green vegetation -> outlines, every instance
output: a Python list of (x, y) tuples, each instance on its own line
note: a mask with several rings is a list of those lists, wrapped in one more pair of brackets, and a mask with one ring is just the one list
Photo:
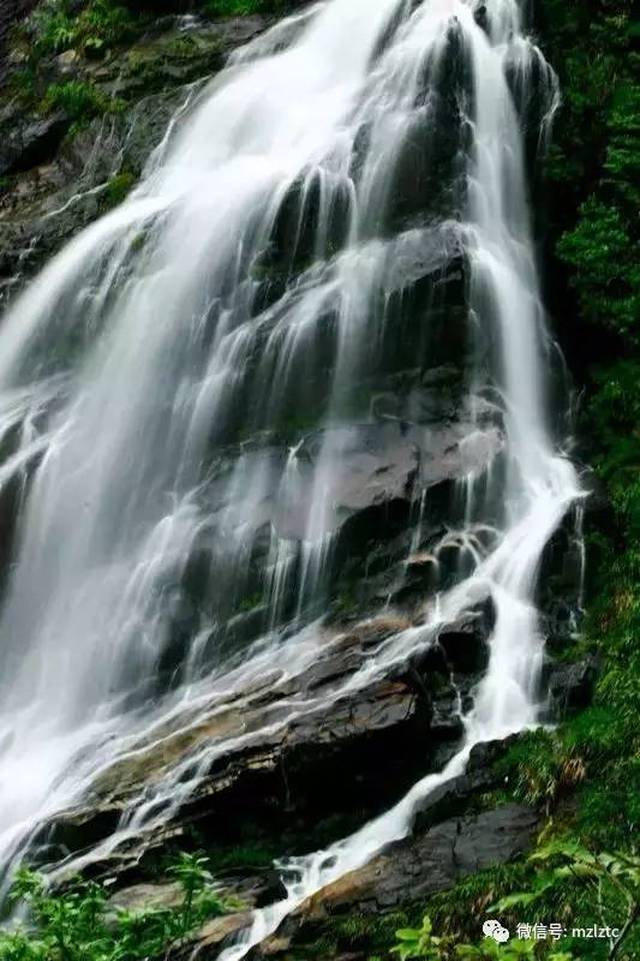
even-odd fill
[[(355, 915), (328, 920), (308, 957), (325, 957), (353, 948), (408, 959), (514, 959), (630, 961), (640, 956), (640, 868), (635, 839), (640, 818), (640, 454), (640, 53), (632, 0), (540, 0), (540, 43), (559, 76), (564, 99), (545, 169), (553, 282), (552, 305), (570, 362), (588, 389), (578, 434), (589, 441), (584, 451), (611, 506), (610, 516), (588, 522), (592, 598), (583, 636), (571, 653), (598, 652), (601, 666), (592, 706), (568, 718), (556, 731), (534, 731), (519, 739), (497, 765), (503, 784), (499, 799), (514, 799), (536, 806), (544, 815), (544, 830), (531, 858), (473, 874), (453, 888), (395, 913), (377, 917)], [(13, 894), (30, 905), (30, 922), (0, 936), (0, 960), (13, 961), (128, 961), (161, 955), (168, 944), (187, 936), (202, 920), (235, 906), (217, 894), (202, 860), (185, 855), (171, 874), (182, 885), (182, 902), (175, 908), (132, 913), (108, 908), (105, 888), (81, 882), (63, 893), (49, 894), (35, 875), (22, 873)], [(43, 110), (63, 109), (76, 124), (118, 106), (91, 84), (77, 79), (39, 89), (38, 61), (74, 49), (81, 58), (95, 58), (130, 40), (147, 21), (115, 2), (90, 0), (79, 7), (68, 0), (45, 0), (25, 23), (33, 57), (11, 78), (15, 89), (26, 101), (41, 102)], [(512, 929), (518, 921), (580, 925), (597, 920), (623, 928), (617, 944), (564, 938), (561, 944), (514, 940), (507, 945), (478, 941), (479, 920), (493, 911)], [(289, 841), (259, 835), (213, 854), (216, 870), (268, 865)], [(202, 0), (196, 6), (210, 17), (284, 12), (285, 0)], [(135, 181), (126, 171), (109, 181), (105, 198), (110, 207), (122, 201)], [(352, 585), (345, 579), (334, 607), (344, 617), (358, 607)], [(315, 422), (293, 419), (282, 430), (294, 435)], [(143, 72), (148, 60), (137, 51), (132, 65)], [(312, 849), (324, 843), (320, 832), (301, 847)], [(244, 599), (239, 610), (250, 610), (257, 598)], [(335, 824), (325, 831), (330, 840), (339, 833)], [(189, 37), (175, 41), (188, 49)]]
[(50, 113), (59, 109), (63, 110), (72, 121), (76, 122), (89, 120), (93, 117), (106, 112), (117, 112), (119, 105), (118, 101), (107, 97), (93, 85), (87, 82), (76, 80), (72, 80), (62, 83), (52, 84), (48, 87), (41, 105), (43, 113)]
[(609, 948), (609, 958), (617, 957), (631, 938), (637, 933), (634, 929), (640, 917), (640, 858), (633, 855), (601, 853), (594, 853), (575, 841), (556, 841), (535, 851), (528, 860), (543, 869), (534, 874), (530, 889), (522, 892), (517, 892), (501, 899), (495, 907), (496, 911), (502, 912), (534, 904), (558, 888), (563, 889), (566, 884), (591, 887), (597, 898), (597, 908), (603, 927), (608, 917), (617, 917), (622, 920), (616, 936), (612, 936)]
[(520, 939), (501, 944), (488, 937), (479, 944), (461, 944), (452, 936), (437, 936), (433, 934), (432, 923), (426, 914), (419, 929), (399, 929), (396, 933), (398, 944), (390, 950), (402, 961), (411, 961), (411, 959), (423, 959), (427, 961), (490, 961), (500, 958), (504, 961), (519, 961), (543, 959), (547, 961), (572, 961), (573, 954), (554, 948), (550, 949), (545, 942), (528, 939)]
[(498, 772), (504, 775), (505, 781), (510, 787), (513, 798), (537, 806), (543, 806), (547, 814), (585, 778), (586, 772), (584, 759), (564, 735), (564, 731), (560, 733), (552, 733), (541, 729), (524, 735), (496, 765)]
[(640, 198), (640, 55), (637, 50), (638, 26), (632, 15), (632, 0), (589, 0), (580, 3), (563, 0), (547, 0), (541, 5), (547, 21), (545, 37), (551, 60), (559, 72), (565, 103), (557, 128), (557, 141), (550, 155), (547, 172), (550, 185), (561, 203), (557, 205), (558, 255), (570, 271), (570, 282), (576, 292), (580, 316), (585, 323), (603, 325), (623, 337), (629, 346), (640, 343), (640, 231), (637, 214)]
[(122, 171), (111, 178), (107, 184), (105, 194), (105, 206), (110, 209), (122, 203), (133, 188), (137, 180), (136, 176), (131, 171)]
[(183, 854), (166, 873), (179, 884), (180, 894), (175, 906), (131, 911), (109, 905), (107, 887), (91, 882), (79, 882), (62, 892), (49, 892), (40, 876), (24, 869), (18, 872), (12, 891), (12, 900), (28, 909), (28, 920), (0, 933), (0, 961), (137, 961), (144, 958), (162, 957), (169, 947), (186, 939), (208, 919), (243, 907), (238, 900), (222, 895), (213, 884), (206, 857)]
[[(454, 893), (462, 896), (476, 928), (480, 917), (498, 916), (511, 932), (511, 941), (500, 944), (488, 937), (478, 944), (463, 943), (461, 939), (469, 933), (468, 920), (447, 918), (440, 935), (435, 935), (430, 913), (425, 915), (419, 927), (399, 929), (396, 933), (397, 942), (390, 952), (401, 960), (445, 961), (501, 958), (505, 961), (527, 958), (533, 961), (570, 961), (574, 958), (637, 958), (640, 911), (640, 857), (624, 854), (594, 853), (574, 840), (564, 841), (556, 840), (538, 848), (523, 866), (511, 866), (501, 869), (502, 878), (497, 878), (494, 872), (485, 872), (476, 878), (498, 887), (496, 904), (469, 902), (468, 897), (473, 890), (474, 880), (470, 879), (458, 887)], [(610, 928), (607, 937), (590, 939), (580, 937), (576, 928), (590, 926), (595, 922), (601, 929)], [(523, 926), (520, 919), (531, 910), (539, 910), (540, 922), (535, 919)], [(542, 923), (546, 917), (547, 921), (539, 937), (533, 937), (535, 924)], [(589, 924), (575, 918), (574, 910), (590, 918)], [(556, 918), (556, 930), (551, 934), (548, 917)], [(509, 894), (499, 893), (505, 887), (516, 887)], [(438, 897), (429, 906), (438, 910)], [(560, 911), (562, 903), (571, 910)], [(521, 888), (516, 882), (519, 873)]]
[[(36, 8), (26, 21), (24, 32), (39, 55), (59, 54), (69, 50), (74, 50), (83, 56), (92, 59), (103, 57), (112, 49), (127, 43), (153, 22), (151, 3), (147, 5), (144, 12), (135, 12), (116, 0), (87, 0), (80, 4), (71, 0), (44, 0)], [(287, 0), (197, 0), (193, 7), (212, 17), (221, 17), (284, 13)]]
[(271, 14), (284, 13), (286, 6), (285, 0), (205, 0), (204, 9), (207, 14), (213, 17), (219, 17), (249, 15), (258, 13)]
[(72, 49), (88, 57), (101, 57), (110, 49), (131, 39), (136, 34), (136, 22), (127, 8), (105, 0), (90, 0), (80, 8), (69, 0), (43, 0), (27, 19), (24, 30), (39, 55), (58, 54)]
[(548, 55), (558, 71), (565, 101), (557, 126), (556, 143), (546, 168), (555, 220), (551, 223), (560, 270), (570, 289), (563, 303), (556, 305), (558, 315), (577, 315), (577, 322), (569, 331), (568, 351), (582, 330), (586, 335), (575, 360), (584, 364), (589, 390), (579, 433), (590, 441), (585, 453), (612, 505), (613, 516), (606, 525), (588, 529), (593, 590), (583, 647), (598, 651), (602, 664), (593, 706), (568, 722), (557, 736), (563, 752), (581, 763), (583, 770), (576, 792), (572, 825), (582, 838), (596, 844), (630, 850), (640, 811), (640, 738), (636, 720), (640, 703), (640, 557), (637, 544), (640, 522), (640, 229), (637, 213), (640, 203), (640, 26), (634, 18), (632, 0), (543, 0), (544, 38)]

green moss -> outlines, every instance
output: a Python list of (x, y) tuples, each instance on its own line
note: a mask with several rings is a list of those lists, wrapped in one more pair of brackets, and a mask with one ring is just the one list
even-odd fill
[(224, 60), (224, 49), (218, 32), (210, 29), (191, 33), (163, 34), (139, 41), (122, 59), (122, 67), (119, 77), (119, 85), (129, 98), (145, 95), (165, 88), (170, 84), (174, 87), (197, 80), (223, 66)]
[(26, 106), (30, 105), (37, 100), (39, 87), (37, 71), (32, 64), (26, 64), (11, 73), (8, 79), (8, 84), (10, 95), (17, 97), (20, 102)]
[(101, 114), (112, 112), (120, 112), (122, 105), (118, 100), (108, 97), (94, 85), (86, 81), (70, 80), (63, 83), (54, 83), (48, 87), (40, 106), (41, 111), (46, 115), (60, 109), (76, 124), (81, 124)]
[(110, 208), (114, 207), (123, 202), (134, 186), (137, 180), (136, 176), (129, 171), (122, 171), (114, 176), (108, 181), (105, 194), (106, 205)]
[(260, 592), (256, 592), (242, 599), (238, 606), (238, 613), (247, 613), (255, 609), (263, 603), (263, 594)]

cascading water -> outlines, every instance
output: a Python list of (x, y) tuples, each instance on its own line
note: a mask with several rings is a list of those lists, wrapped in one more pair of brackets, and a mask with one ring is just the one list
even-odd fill
[[(142, 183), (126, 203), (82, 234), (55, 258), (4, 318), (0, 334), (0, 429), (4, 454), (0, 480), (19, 518), (0, 625), (0, 860), (8, 872), (23, 856), (39, 827), (81, 800), (104, 771), (184, 723), (222, 713), (232, 693), (250, 704), (252, 685), (267, 676), (288, 695), (265, 723), (277, 729), (320, 706), (317, 694), (289, 692), (317, 657), (342, 507), (359, 505), (353, 449), (374, 418), (370, 404), (353, 428), (354, 390), (401, 361), (401, 307), (423, 279), (461, 262), (467, 275), (465, 413), (470, 426), (459, 448), (469, 453), (464, 516), (448, 542), (462, 545), (466, 562), (416, 623), (385, 640), (323, 700), (337, 701), (433, 643), (441, 627), (490, 598), (495, 612), (488, 668), (464, 721), (464, 743), (442, 772), (425, 776), (392, 809), (328, 850), (287, 863), (288, 899), (256, 913), (252, 928), (224, 956), (238, 959), (306, 897), (410, 831), (414, 813), (432, 789), (463, 770), (472, 746), (536, 724), (543, 641), (533, 595), (543, 549), (580, 491), (571, 463), (557, 451), (547, 424), (545, 379), (549, 352), (530, 230), (521, 121), (513, 98), (535, 79), (545, 115), (555, 104), (553, 75), (523, 31), (518, 0), (376, 0), (330, 0), (250, 47), (206, 90), (151, 162)], [(260, 733), (239, 728), (210, 739), (135, 797), (106, 849), (166, 821), (217, 758)], [(262, 592), (262, 631), (242, 645), (228, 627), (243, 596)], [(429, 305), (413, 321), (411, 359), (426, 367), (447, 327), (429, 328)], [(287, 455), (273, 440), (293, 411), (318, 424), (311, 446), (300, 429)], [(427, 467), (418, 469), (413, 548), (419, 546), (423, 507), (429, 503)], [(256, 577), (254, 559), (265, 529), (269, 534)], [(412, 427), (421, 444), (429, 445), (428, 429)], [(194, 579), (207, 604), (194, 605)]]

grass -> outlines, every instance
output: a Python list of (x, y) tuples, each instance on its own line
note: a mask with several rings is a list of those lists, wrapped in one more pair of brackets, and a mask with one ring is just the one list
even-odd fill
[(285, 0), (206, 0), (204, 7), (206, 13), (212, 17), (245, 16), (255, 14), (271, 14), (284, 13), (286, 6)]

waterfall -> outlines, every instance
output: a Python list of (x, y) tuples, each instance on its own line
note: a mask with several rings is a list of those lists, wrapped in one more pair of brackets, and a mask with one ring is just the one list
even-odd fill
[[(547, 119), (557, 98), (552, 71), (524, 31), (518, 0), (368, 0), (329, 0), (296, 17), (283, 48), (283, 27), (250, 45), (204, 92), (150, 161), (141, 183), (125, 203), (85, 231), (55, 257), (8, 312), (0, 328), (0, 490), (18, 517), (0, 622), (0, 863), (8, 869), (23, 857), (39, 827), (82, 800), (101, 773), (188, 713), (192, 719), (268, 674), (277, 684), (303, 675), (317, 656), (339, 529), (336, 494), (357, 505), (358, 487), (349, 488), (356, 392), (400, 351), (395, 315), (406, 293), (453, 261), (465, 264), (467, 310), (463, 327), (465, 408), (476, 442), (501, 438), (491, 464), (468, 469), (461, 540), (475, 538), (459, 576), (441, 589), (419, 624), (398, 630), (330, 695), (336, 701), (432, 643), (440, 628), (489, 598), (495, 611), (488, 667), (464, 720), (465, 740), (444, 769), (421, 780), (391, 809), (331, 848), (284, 864), (288, 898), (255, 913), (252, 926), (224, 957), (238, 959), (311, 894), (410, 832), (414, 814), (431, 790), (463, 770), (473, 745), (536, 725), (544, 640), (533, 596), (543, 550), (581, 489), (549, 425), (546, 384), (551, 353), (539, 288), (526, 185), (522, 105), (533, 84)], [(166, 821), (218, 757), (254, 735), (238, 731), (202, 747), (132, 802), (109, 846)], [(241, 599), (258, 590), (265, 613), (259, 635), (242, 645), (232, 639), (227, 626)], [(428, 306), (416, 318), (423, 367), (438, 363), (440, 344), (453, 331), (432, 326)], [(312, 451), (302, 429), (286, 454), (270, 439), (293, 411), (316, 425)], [(274, 726), (319, 708), (312, 694), (289, 701)], [(201, 577), (207, 610), (196, 610), (185, 584)], [(257, 579), (252, 558), (266, 530), (268, 540)], [(416, 499), (430, 501), (425, 482)]]

